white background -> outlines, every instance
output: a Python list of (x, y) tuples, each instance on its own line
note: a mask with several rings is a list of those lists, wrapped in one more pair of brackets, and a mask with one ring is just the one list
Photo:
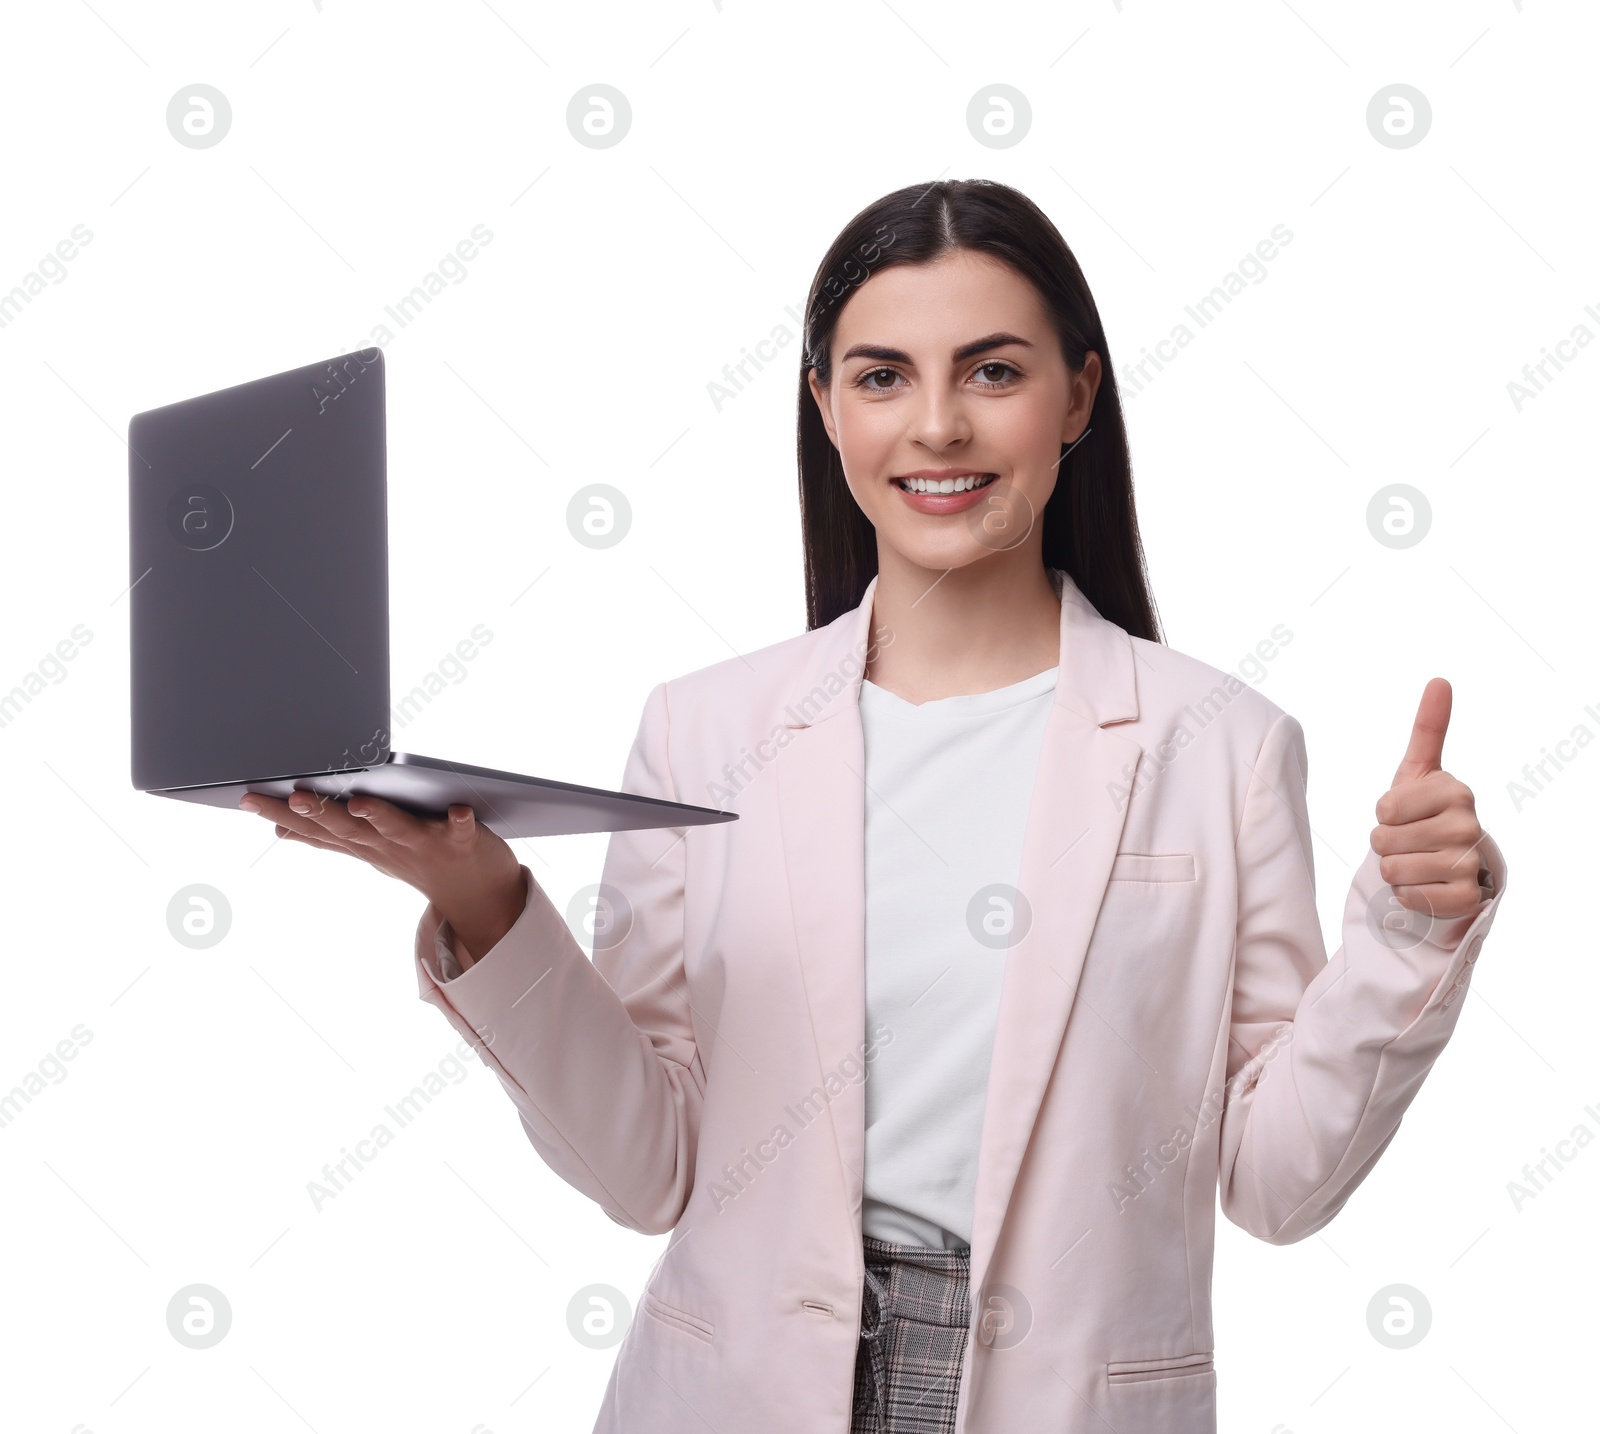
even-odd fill
[[(1591, 821), (1600, 757), (1586, 748), (1519, 811), (1507, 784), (1578, 725), (1600, 732), (1591, 629), (1597, 351), (1587, 347), (1518, 411), (1506, 386), (1596, 307), (1592, 10), (1575, 4), (1085, 3), (991, 7), (926, 3), (392, 4), (94, 4), (8, 8), (0, 112), (8, 136), (0, 293), (19, 283), (79, 223), (93, 239), (0, 333), (6, 521), (0, 692), (20, 682), (80, 622), (93, 639), (1, 732), (11, 944), (0, 1022), (0, 1092), (21, 1081), (78, 1024), (93, 1038), (0, 1135), (6, 1266), (0, 1424), (36, 1431), (588, 1430), (614, 1357), (569, 1336), (567, 1300), (586, 1284), (638, 1292), (663, 1242), (620, 1229), (541, 1165), (500, 1087), (477, 1062), (335, 1199), (315, 1210), (306, 1185), (454, 1048), (457, 1036), (417, 995), (410, 948), (421, 898), (345, 859), (277, 843), (260, 820), (135, 794), (127, 779), (126, 422), (134, 412), (352, 350), (476, 223), (494, 233), (466, 273), (389, 343), (393, 682), (409, 688), (480, 622), (494, 639), (396, 745), (596, 785), (614, 784), (651, 685), (804, 628), (793, 443), (796, 347), (717, 412), (706, 385), (799, 306), (827, 243), (857, 209), (888, 190), (941, 176), (1002, 178), (1035, 197), (1060, 227), (1090, 280), (1125, 390), (1141, 521), (1169, 642), (1230, 669), (1279, 623), (1292, 631), (1261, 687), (1306, 726), (1323, 924), (1335, 923), (1428, 677), (1455, 685), (1445, 766), (1468, 782), (1510, 865), (1509, 889), (1454, 1036), (1381, 1163), (1332, 1226), (1295, 1247), (1271, 1248), (1220, 1221), (1215, 1298), (1224, 1431), (1572, 1429), (1588, 1421), (1598, 1150), (1589, 1146), (1518, 1212), (1506, 1185), (1579, 1123), (1598, 1133)], [(1294, 234), (1267, 271), (1136, 397), (1125, 371), (1279, 223)], [(627, 493), (633, 529), (609, 551), (576, 544), (563, 519), (570, 494), (593, 481)], [(558, 904), (599, 876), (603, 837), (517, 844)], [(1393, 1282), (1425, 1292), (1433, 1329), (1410, 1351), (1387, 1350), (1366, 1329), (1367, 1300)], [(168, 935), (167, 902), (192, 882), (223, 890), (234, 914), (224, 942), (193, 952)], [(1392, 481), (1422, 489), (1434, 514), (1424, 542), (1394, 551), (1368, 533), (1367, 500)], [(614, 148), (586, 149), (566, 129), (568, 99), (598, 81), (629, 97), (633, 128)], [(167, 1301), (192, 1282), (225, 1292), (233, 1326), (213, 1349), (186, 1349), (166, 1329)], [(1033, 128), (1012, 148), (985, 148), (965, 126), (971, 96), (1000, 81), (1029, 96)], [(1410, 149), (1378, 144), (1364, 119), (1374, 93), (1402, 81), (1429, 97), (1433, 128)], [(166, 129), (168, 100), (198, 82), (228, 96), (233, 127), (214, 148), (185, 148)]]

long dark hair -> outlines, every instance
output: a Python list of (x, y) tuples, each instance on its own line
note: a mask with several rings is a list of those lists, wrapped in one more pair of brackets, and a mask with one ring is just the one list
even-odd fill
[(1034, 285), (1054, 321), (1068, 367), (1077, 373), (1091, 349), (1100, 355), (1102, 373), (1087, 431), (1059, 466), (1056, 485), (1042, 516), (1044, 565), (1065, 570), (1101, 615), (1142, 639), (1163, 642), (1149, 586), (1135, 509), (1127, 438), (1113, 366), (1097, 307), (1075, 258), (1051, 220), (1024, 194), (1004, 184), (981, 180), (945, 180), (896, 190), (866, 207), (847, 224), (822, 260), (808, 295), (798, 405), (798, 454), (808, 625), (816, 629), (858, 605), (878, 567), (875, 531), (850, 494), (838, 454), (827, 434), (806, 378), (811, 366), (824, 386), (830, 381), (832, 341), (840, 313), (852, 292), (876, 272), (895, 265), (928, 262), (954, 250), (971, 250), (1000, 259)]

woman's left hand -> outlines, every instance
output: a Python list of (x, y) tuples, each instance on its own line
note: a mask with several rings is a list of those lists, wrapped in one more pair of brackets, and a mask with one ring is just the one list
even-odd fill
[(1378, 800), (1375, 810), (1379, 823), (1371, 833), (1371, 847), (1380, 857), (1379, 872), (1402, 906), (1443, 920), (1470, 914), (1480, 904), (1478, 846), (1485, 834), (1478, 822), (1472, 790), (1441, 767), (1443, 741), (1451, 713), (1452, 690), (1445, 678), (1432, 678), (1426, 686), (1416, 716), (1409, 746), (1390, 787)]

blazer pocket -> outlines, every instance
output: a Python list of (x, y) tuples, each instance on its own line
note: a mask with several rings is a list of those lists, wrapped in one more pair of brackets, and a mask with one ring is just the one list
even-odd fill
[(1107, 1363), (1107, 1379), (1113, 1385), (1139, 1383), (1156, 1380), (1214, 1373), (1214, 1352), (1207, 1351), (1184, 1355), (1142, 1360), (1111, 1362)]
[(1195, 865), (1193, 855), (1186, 853), (1162, 854), (1146, 854), (1122, 852), (1116, 855), (1110, 874), (1110, 879), (1146, 882), (1191, 882), (1195, 880)]
[(660, 1321), (708, 1343), (712, 1341), (714, 1329), (712, 1323), (700, 1317), (666, 1303), (647, 1291), (642, 1297), (641, 1308)]

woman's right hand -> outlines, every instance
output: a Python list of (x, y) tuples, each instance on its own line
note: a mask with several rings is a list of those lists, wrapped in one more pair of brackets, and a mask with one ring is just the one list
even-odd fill
[(469, 967), (496, 945), (522, 914), (527, 896), (518, 860), (505, 841), (478, 821), (469, 805), (452, 805), (443, 819), (420, 818), (373, 796), (356, 794), (343, 801), (312, 792), (294, 792), (287, 801), (256, 793), (246, 793), (239, 806), (274, 822), (279, 837), (359, 858), (387, 875), (411, 884), (437, 907), (467, 950)]

